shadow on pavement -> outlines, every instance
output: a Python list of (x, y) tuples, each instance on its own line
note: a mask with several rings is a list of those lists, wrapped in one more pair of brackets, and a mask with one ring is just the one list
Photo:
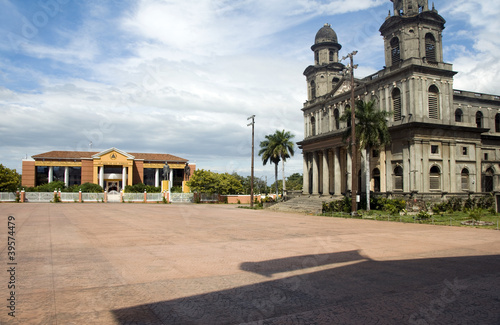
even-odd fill
[[(326, 270), (285, 277), (250, 285), (193, 296), (130, 307), (113, 311), (118, 324), (239, 324), (243, 323), (260, 324), (460, 324), (500, 324), (500, 255), (384, 261), (380, 262), (366, 259), (356, 251), (338, 253), (302, 256), (258, 262), (246, 262), (239, 265), (242, 270), (256, 273), (269, 277), (279, 273), (298, 270), (306, 271), (312, 266), (332, 266)], [(335, 264), (356, 261), (347, 265)]]

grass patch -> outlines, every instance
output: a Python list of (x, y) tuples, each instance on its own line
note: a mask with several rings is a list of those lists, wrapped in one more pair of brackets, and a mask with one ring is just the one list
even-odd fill
[(320, 214), (321, 216), (342, 218), (371, 220), (397, 222), (408, 223), (429, 224), (447, 226), (471, 227), (487, 229), (498, 229), (500, 218), (498, 215), (486, 212), (481, 216), (480, 220), (486, 222), (490, 222), (494, 225), (463, 225), (461, 222), (473, 220), (469, 212), (459, 212), (435, 214), (426, 216), (422, 214), (391, 214), (390, 212), (378, 210), (364, 211), (358, 211), (359, 216), (353, 216), (349, 213), (341, 212), (329, 212)]

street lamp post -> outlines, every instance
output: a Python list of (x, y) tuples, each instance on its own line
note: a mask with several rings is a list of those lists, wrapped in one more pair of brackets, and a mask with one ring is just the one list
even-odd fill
[(357, 152), (356, 145), (355, 122), (355, 110), (354, 87), (354, 71), (357, 67), (357, 65), (355, 66), (353, 62), (353, 58), (357, 53), (357, 51), (353, 51), (346, 56), (341, 59), (343, 60), (349, 57), (350, 61), (350, 67), (349, 69), (351, 73), (351, 135), (352, 161), (351, 166), (352, 164), (351, 178), (352, 182), (351, 189), (351, 212), (352, 216), (357, 215), (357, 184), (358, 180), (357, 165)]
[(249, 117), (248, 116), (247, 120), (251, 120), (253, 121), (246, 126), (252, 126), (252, 141), (251, 160), (251, 184), (250, 203), (250, 207), (253, 208), (254, 202), (254, 128), (255, 120), (254, 122), (255, 115), (253, 115)]

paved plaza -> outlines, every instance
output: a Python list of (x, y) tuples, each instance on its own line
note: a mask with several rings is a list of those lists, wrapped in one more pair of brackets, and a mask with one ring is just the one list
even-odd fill
[[(194, 205), (73, 203), (63, 204), (6, 204), (0, 204), (1, 275), (0, 281), (0, 324), (7, 324), (346, 324), (500, 324), (500, 231), (492, 230), (332, 218), (243, 209), (230, 205)], [(8, 216), (14, 216), (14, 228), (9, 229)], [(13, 230), (15, 235), (9, 239), (8, 232)], [(16, 288), (8, 288), (13, 279)]]

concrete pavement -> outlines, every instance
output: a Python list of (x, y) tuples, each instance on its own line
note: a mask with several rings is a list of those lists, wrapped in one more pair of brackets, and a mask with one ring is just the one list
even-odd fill
[[(101, 204), (96, 203), (34, 204), (0, 204), (0, 264), (4, 270), (0, 275), (0, 324), (500, 324), (500, 232), (492, 230), (341, 219), (241, 209), (228, 205)], [(9, 265), (9, 237), (15, 241), (15, 266)], [(15, 235), (8, 237), (8, 216), (15, 216)], [(7, 271), (14, 266), (15, 290), (8, 289), (12, 274)], [(9, 300), (15, 296), (15, 317), (10, 316)]]

